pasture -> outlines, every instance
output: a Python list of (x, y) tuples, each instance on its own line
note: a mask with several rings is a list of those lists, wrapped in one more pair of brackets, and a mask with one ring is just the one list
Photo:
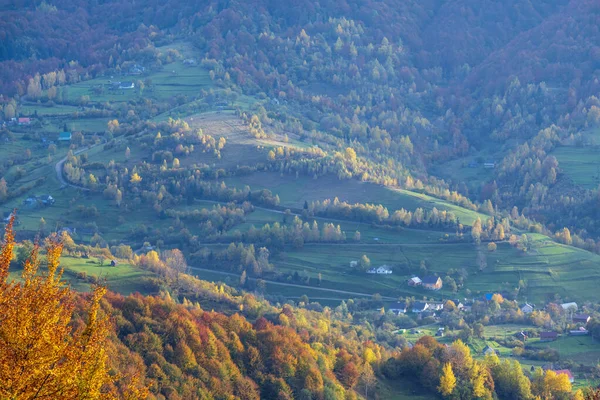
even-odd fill
[(346, 201), (350, 203), (363, 203), (380, 204), (386, 207), (391, 212), (402, 208), (412, 211), (420, 207), (427, 210), (432, 210), (435, 206), (439, 210), (452, 211), (464, 225), (471, 225), (478, 216), (483, 220), (487, 219), (489, 216), (472, 211), (425, 194), (354, 180), (340, 180), (333, 176), (325, 176), (314, 179), (303, 176), (298, 177), (270, 172), (256, 173), (246, 176), (231, 177), (224, 180), (227, 185), (241, 188), (248, 184), (252, 189), (268, 189), (280, 196), (281, 206), (299, 209), (303, 207), (305, 201), (310, 202), (338, 197), (340, 201)]
[[(141, 270), (126, 262), (119, 262), (117, 266), (111, 267), (108, 260), (104, 261), (104, 265), (100, 265), (99, 260), (93, 257), (85, 259), (62, 255), (61, 259), (60, 268), (64, 268), (63, 281), (73, 289), (82, 292), (88, 292), (92, 290), (92, 284), (81, 278), (78, 274), (84, 273), (89, 277), (93, 276), (98, 278), (98, 281), (106, 284), (108, 289), (124, 295), (128, 295), (135, 292), (139, 292), (143, 294), (156, 294), (149, 291), (143, 280), (144, 278), (155, 276), (150, 272)], [(20, 280), (22, 270), (19, 268), (11, 268), (9, 275), (9, 280)], [(41, 274), (45, 272), (43, 265), (40, 270)]]
[(588, 189), (597, 189), (600, 183), (600, 148), (590, 146), (582, 147), (574, 147), (560, 146), (550, 153), (555, 156), (559, 163), (559, 169), (576, 184)]

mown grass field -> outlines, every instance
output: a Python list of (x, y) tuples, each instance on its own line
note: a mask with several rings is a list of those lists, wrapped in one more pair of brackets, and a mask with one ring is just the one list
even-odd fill
[[(109, 290), (126, 295), (136, 292), (144, 294), (152, 294), (144, 284), (143, 278), (154, 276), (151, 272), (141, 270), (125, 262), (119, 262), (117, 266), (113, 267), (109, 266), (109, 260), (104, 261), (104, 265), (100, 265), (99, 260), (93, 257), (88, 259), (71, 257), (62, 255), (61, 260), (60, 267), (64, 269), (63, 279), (67, 285), (78, 291), (85, 292), (91, 291), (91, 283), (85, 281), (77, 277), (77, 274), (83, 272), (90, 276), (95, 276), (106, 285)], [(20, 280), (21, 269), (17, 268), (10, 270), (9, 279)], [(40, 269), (40, 273), (45, 273), (43, 265)]]
[(600, 148), (587, 146), (585, 147), (575, 147), (559, 146), (551, 154), (557, 158), (560, 170), (570, 178), (575, 183), (587, 189), (596, 189), (600, 183)]

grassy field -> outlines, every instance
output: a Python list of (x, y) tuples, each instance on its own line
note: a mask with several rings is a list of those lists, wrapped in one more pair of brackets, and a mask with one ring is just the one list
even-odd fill
[(577, 184), (588, 189), (596, 189), (600, 183), (600, 149), (597, 147), (572, 147), (562, 146), (556, 148), (551, 154), (557, 158), (560, 170), (564, 173)]
[(125, 262), (120, 262), (114, 267), (110, 266), (107, 260), (102, 266), (97, 259), (93, 258), (88, 259), (67, 257), (63, 256), (61, 260), (61, 265), (65, 270), (65, 278), (75, 290), (89, 290), (90, 284), (76, 278), (76, 274), (84, 272), (89, 276), (95, 276), (104, 281), (110, 290), (126, 295), (136, 292), (144, 294), (151, 294), (142, 282), (143, 278), (153, 276), (153, 274), (149, 272), (141, 270)]
[(354, 180), (340, 180), (332, 176), (325, 176), (315, 179), (302, 176), (297, 178), (289, 175), (282, 175), (275, 173), (257, 173), (247, 176), (224, 179), (227, 185), (238, 187), (249, 185), (253, 190), (265, 188), (279, 195), (282, 206), (301, 208), (305, 201), (309, 202), (319, 200), (332, 199), (337, 196), (342, 201), (353, 203), (367, 203), (382, 204), (391, 212), (403, 208), (412, 211), (419, 207), (428, 210), (435, 208), (451, 211), (460, 219), (463, 224), (471, 225), (478, 216), (484, 221), (488, 216), (460, 207), (427, 195), (406, 190), (390, 188), (371, 183)]
[[(147, 287), (143, 284), (143, 278), (154, 276), (149, 272), (141, 270), (125, 262), (119, 262), (117, 266), (111, 267), (106, 261), (102, 267), (98, 260), (94, 258), (85, 259), (62, 256), (60, 265), (64, 270), (63, 280), (76, 291), (87, 292), (91, 290), (91, 284), (77, 277), (77, 274), (84, 272), (89, 276), (96, 276), (107, 285), (108, 289), (125, 295), (137, 292), (144, 294), (155, 294), (149, 292)], [(20, 269), (10, 270), (9, 279), (19, 279), (21, 273)], [(44, 270), (42, 267), (41, 271), (43, 274)]]
[(377, 385), (376, 391), (380, 399), (395, 400), (435, 400), (440, 398), (437, 395), (423, 391), (422, 386), (417, 382), (412, 381), (408, 379), (395, 380), (379, 379)]

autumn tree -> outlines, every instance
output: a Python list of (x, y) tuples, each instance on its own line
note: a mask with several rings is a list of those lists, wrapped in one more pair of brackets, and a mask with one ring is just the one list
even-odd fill
[(452, 394), (456, 386), (456, 378), (453, 372), (452, 367), (450, 363), (446, 363), (443, 367), (442, 375), (440, 379), (440, 384), (438, 388), (439, 392), (444, 396), (448, 396)]
[(39, 273), (40, 260), (38, 256), (39, 248), (35, 246), (23, 268), (20, 281), (7, 281), (8, 271), (14, 247), (13, 219), (7, 224), (0, 259), (0, 398), (14, 399), (53, 398), (94, 399), (114, 397), (104, 390), (113, 380), (108, 372), (105, 347), (108, 331), (107, 319), (98, 315), (100, 300), (107, 290), (103, 287), (96, 287), (89, 301), (87, 322), (74, 330), (71, 324), (76, 304), (76, 294), (64, 285), (59, 264), (62, 246), (55, 237), (48, 241), (46, 248), (47, 271)]

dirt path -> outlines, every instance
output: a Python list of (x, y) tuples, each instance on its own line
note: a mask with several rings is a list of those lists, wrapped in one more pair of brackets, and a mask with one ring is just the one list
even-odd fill
[[(69, 186), (85, 191), (89, 191), (90, 189), (83, 186), (72, 184), (65, 179), (63, 175), (63, 166), (67, 159), (67, 155), (64, 158), (58, 161), (55, 165), (55, 170), (57, 178), (61, 184), (61, 188)], [(76, 151), (72, 154), (77, 155), (83, 152), (88, 151), (99, 145), (104, 143), (99, 143)]]

